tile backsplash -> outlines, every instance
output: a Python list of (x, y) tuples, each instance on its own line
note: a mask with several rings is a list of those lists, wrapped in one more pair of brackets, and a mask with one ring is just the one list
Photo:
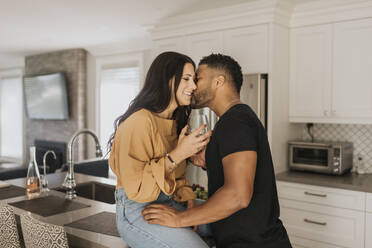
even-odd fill
[[(354, 165), (359, 155), (361, 155), (365, 164), (368, 165), (372, 165), (372, 125), (343, 124), (314, 124), (313, 128), (314, 140), (335, 141), (345, 141), (352, 142), (354, 147), (353, 161)], [(307, 141), (312, 140), (308, 133), (305, 123), (303, 126), (302, 139)]]

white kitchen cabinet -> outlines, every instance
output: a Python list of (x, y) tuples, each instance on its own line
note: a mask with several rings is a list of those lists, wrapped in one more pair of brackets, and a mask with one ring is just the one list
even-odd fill
[(367, 193), (366, 200), (366, 211), (372, 213), (372, 193)]
[(366, 196), (366, 225), (365, 238), (366, 236), (365, 244), (365, 248), (369, 248), (372, 247), (372, 193), (367, 193)]
[(223, 53), (231, 56), (238, 61), (242, 68), (243, 73), (267, 73), (268, 69), (269, 45), (268, 28), (267, 24), (253, 26), (206, 33), (189, 35), (180, 37), (160, 39), (153, 41), (153, 54), (155, 56), (164, 51), (174, 51), (184, 53), (188, 55), (198, 64), (201, 58), (212, 53)]
[(330, 115), (331, 100), (330, 96), (331, 92), (331, 71), (332, 49), (332, 25), (320, 25), (313, 27), (298, 28), (291, 30), (290, 39), (290, 118), (325, 118)]
[(337, 246), (355, 248), (364, 248), (364, 225), (365, 213), (361, 211), (350, 210), (346, 209), (330, 207), (316, 204), (305, 203), (305, 202), (282, 199), (280, 200), (281, 208), (281, 217), (289, 234), (301, 238), (308, 239), (320, 242), (329, 243)]
[(368, 213), (367, 211), (366, 216), (366, 229), (365, 234), (366, 238), (365, 243), (365, 248), (369, 248), (372, 247), (372, 213)]
[(202, 57), (210, 55), (212, 53), (223, 53), (222, 44), (222, 36), (221, 32), (210, 32), (212, 33), (207, 33), (194, 35), (190, 35), (187, 39), (187, 50), (186, 54), (190, 56), (194, 61), (197, 66)]
[(372, 65), (372, 19), (342, 22), (330, 24), (291, 29), (290, 56), (290, 122), (339, 123), (349, 123), (372, 124), (372, 75), (371, 71)]
[(366, 203), (365, 193), (361, 192), (333, 188), (302, 184), (297, 184), (285, 182), (280, 182), (277, 186), (278, 195), (282, 198), (286, 199), (299, 201), (333, 207), (341, 207), (347, 209), (355, 210), (364, 211)]
[(187, 49), (186, 48), (183, 39), (184, 41), (185, 37), (177, 37), (175, 38), (170, 38), (158, 40), (153, 41), (153, 45), (152, 56), (154, 58), (161, 53), (167, 51), (172, 51), (181, 53), (185, 53)]
[(313, 240), (305, 239), (293, 236), (290, 236), (290, 238), (291, 244), (293, 248), (343, 248), (343, 245), (342, 247), (334, 245), (327, 243), (315, 241)]
[(365, 210), (366, 202), (366, 193), (354, 191), (302, 184), (278, 181), (277, 184), (280, 207), (280, 217), (283, 222), (291, 241), (295, 247), (320, 248), (329, 248), (344, 247), (357, 248), (372, 247), (372, 246), (364, 246), (365, 238), (368, 238), (368, 223), (365, 223), (366, 214)]
[(243, 73), (268, 73), (269, 40), (268, 35), (268, 25), (264, 24), (265, 25), (259, 25), (242, 28), (233, 29), (229, 30), (223, 32), (224, 48), (225, 53), (231, 56), (238, 61), (242, 68)]
[(333, 70), (332, 109), (334, 117), (365, 119), (372, 120), (372, 31), (372, 19), (361, 20), (338, 23), (334, 24)]

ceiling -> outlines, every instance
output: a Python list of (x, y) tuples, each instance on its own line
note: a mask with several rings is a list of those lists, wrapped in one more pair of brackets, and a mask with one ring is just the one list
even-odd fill
[[(72, 48), (81, 48), (92, 49), (123, 44), (142, 46), (146, 47), (150, 41), (149, 35), (145, 29), (145, 25), (150, 25), (163, 18), (180, 14), (226, 6), (254, 0), (135, 0), (66, 0), (62, 1), (40, 0), (0, 0), (0, 58), (9, 58), (13, 56), (23, 56), (42, 52)], [(301, 2), (310, 0), (295, 0)]]

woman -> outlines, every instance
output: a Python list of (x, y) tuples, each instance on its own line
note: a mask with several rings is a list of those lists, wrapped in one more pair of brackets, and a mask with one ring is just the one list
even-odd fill
[(211, 131), (203, 135), (198, 135), (204, 126), (186, 136), (187, 126), (186, 124), (190, 113), (190, 105), (192, 94), (196, 87), (194, 82), (195, 74), (195, 64), (189, 57), (175, 52), (166, 52), (159, 55), (152, 63), (147, 74), (144, 87), (132, 102), (127, 111), (115, 121), (115, 131), (108, 144), (111, 149), (109, 162), (110, 166), (117, 177), (116, 203), (117, 227), (122, 238), (133, 248), (169, 247), (186, 248), (208, 247), (191, 228), (170, 228), (158, 225), (150, 225), (143, 219), (141, 212), (145, 206), (151, 203), (164, 203), (182, 210), (182, 206), (179, 202), (187, 202), (188, 207), (193, 207), (195, 196), (185, 177), (185, 159), (193, 155), (203, 149), (209, 141)]

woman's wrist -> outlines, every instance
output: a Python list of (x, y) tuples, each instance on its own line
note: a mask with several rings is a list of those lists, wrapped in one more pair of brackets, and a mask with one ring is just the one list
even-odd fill
[(168, 153), (171, 158), (175, 163), (176, 165), (180, 163), (183, 159), (184, 161), (184, 159), (177, 149), (174, 149), (174, 150)]

